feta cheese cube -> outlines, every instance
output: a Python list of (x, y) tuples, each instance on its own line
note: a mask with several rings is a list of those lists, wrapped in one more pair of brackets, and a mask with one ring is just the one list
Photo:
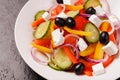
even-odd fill
[(88, 46), (86, 42), (81, 38), (79, 38), (79, 42), (78, 40), (77, 44), (80, 50), (81, 51), (85, 50)]
[(98, 63), (98, 64), (92, 66), (93, 74), (94, 75), (96, 76), (101, 74), (105, 73), (105, 71), (104, 67), (102, 63)]
[(118, 25), (119, 23), (118, 24), (118, 19), (113, 15), (108, 16), (109, 19), (113, 25), (114, 26)]
[(42, 19), (43, 17), (46, 21), (50, 19), (50, 16), (48, 12), (46, 12), (42, 15)]
[(97, 15), (101, 16), (105, 15), (105, 11), (100, 7), (102, 6), (97, 6), (96, 8), (95, 6), (96, 14)]
[(53, 39), (55, 46), (58, 46), (63, 44), (64, 43), (64, 39), (65, 39), (63, 35), (64, 31), (60, 32), (60, 29), (57, 29), (53, 31), (52, 34)]
[(99, 28), (102, 22), (102, 20), (100, 20), (100, 18), (95, 15), (91, 15), (89, 19), (89, 21), (91, 21), (95, 26)]
[(75, 0), (63, 0), (63, 3), (69, 5), (73, 5), (74, 1)]
[(116, 45), (115, 45), (111, 40), (108, 44), (103, 47), (103, 49), (105, 52), (106, 53), (109, 55), (113, 55), (117, 53), (118, 51), (118, 49)]
[(56, 17), (67, 18), (67, 15), (63, 12), (62, 12)]

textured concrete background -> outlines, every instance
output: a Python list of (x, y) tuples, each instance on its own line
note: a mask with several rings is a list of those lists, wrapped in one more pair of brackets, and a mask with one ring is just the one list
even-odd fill
[(24, 5), (28, 0), (0, 0), (0, 80), (45, 80), (42, 78), (29, 68), (25, 63), (21, 57), (16, 47), (14, 39), (14, 27), (17, 16), (19, 12)]

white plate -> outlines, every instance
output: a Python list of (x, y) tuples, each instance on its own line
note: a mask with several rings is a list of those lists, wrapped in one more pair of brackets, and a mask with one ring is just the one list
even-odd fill
[[(17, 47), (21, 55), (24, 60), (28, 65), (29, 66), (37, 73), (47, 79), (54, 80), (114, 80), (120, 76), (120, 58), (116, 59), (107, 69), (106, 67), (106, 73), (102, 75), (90, 77), (86, 76), (77, 76), (73, 73), (64, 72), (60, 71), (56, 71), (52, 69), (47, 66), (45, 66), (41, 65), (34, 61), (30, 54), (31, 49), (31, 45), (30, 44), (33, 38), (32, 35), (33, 31), (31, 27), (31, 24), (34, 19), (34, 16), (37, 11), (44, 9), (48, 9), (52, 7), (52, 6), (56, 4), (55, 1), (56, 0), (31, 0), (27, 2), (20, 12), (17, 19), (15, 26), (15, 39)], [(119, 6), (120, 0), (108, 0), (110, 4), (112, 11), (112, 12), (120, 18), (120, 8), (119, 10), (120, 4)]]

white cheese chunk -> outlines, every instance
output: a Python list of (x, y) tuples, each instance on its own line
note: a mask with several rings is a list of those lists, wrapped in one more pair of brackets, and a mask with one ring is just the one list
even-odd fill
[(62, 12), (56, 17), (67, 18), (67, 15), (63, 12)]
[(96, 15), (101, 16), (105, 15), (105, 11), (100, 7), (102, 6), (97, 6), (96, 8), (95, 6), (96, 14)]
[(60, 32), (60, 29), (57, 29), (53, 31), (52, 34), (53, 39), (55, 46), (58, 46), (63, 44), (64, 43), (64, 39), (65, 39), (63, 35), (64, 31)]
[(116, 45), (115, 45), (111, 40), (108, 44), (103, 47), (103, 51), (104, 50), (106, 54), (111, 55), (113, 55), (117, 53), (118, 51), (118, 49)]
[(118, 19), (113, 15), (108, 16), (109, 19), (113, 25), (114, 26), (118, 25), (119, 23), (118, 24)]
[(81, 51), (85, 50), (88, 46), (86, 42), (81, 38), (79, 38), (79, 42), (78, 40), (77, 44), (80, 50)]
[(63, 3), (69, 5), (73, 5), (74, 1), (75, 0), (63, 0)]
[(98, 63), (98, 64), (92, 66), (93, 74), (93, 75), (97, 76), (98, 75), (105, 73), (105, 69), (102, 63)]
[(102, 20), (100, 20), (100, 18), (95, 15), (91, 15), (89, 19), (89, 21), (91, 21), (95, 26), (99, 28), (102, 22)]
[(46, 12), (42, 15), (42, 19), (43, 17), (46, 21), (50, 19), (50, 16), (48, 12)]

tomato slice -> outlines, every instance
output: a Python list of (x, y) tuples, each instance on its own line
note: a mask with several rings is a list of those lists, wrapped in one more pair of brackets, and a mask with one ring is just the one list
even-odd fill
[(84, 30), (85, 25), (88, 23), (88, 20), (82, 16), (77, 16), (76, 18), (75, 16), (76, 27), (75, 25), (74, 29), (79, 30)]
[(51, 14), (51, 16), (55, 16), (62, 12), (64, 8), (62, 5), (57, 5), (57, 6), (52, 9), (51, 10), (50, 16)]
[(66, 35), (67, 37), (65, 39), (64, 44), (67, 44), (76, 45), (76, 43), (78, 40), (78, 38), (74, 36), (67, 36), (70, 34)]

